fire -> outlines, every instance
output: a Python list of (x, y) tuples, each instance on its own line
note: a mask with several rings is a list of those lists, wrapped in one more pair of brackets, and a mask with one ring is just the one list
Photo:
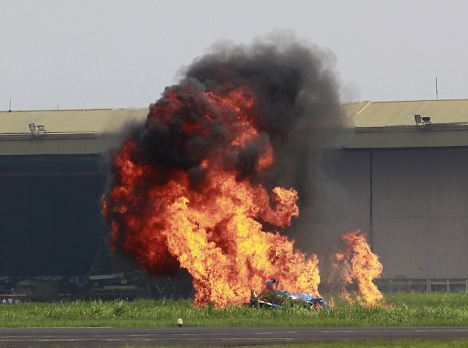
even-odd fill
[(151, 138), (150, 146), (139, 137), (129, 137), (114, 155), (113, 166), (114, 176), (110, 191), (103, 199), (103, 213), (111, 223), (111, 243), (114, 248), (120, 248), (133, 255), (142, 267), (152, 274), (171, 271), (180, 267), (187, 269), (193, 279), (196, 305), (213, 304), (216, 308), (245, 303), (249, 300), (251, 289), (261, 289), (269, 278), (281, 279), (282, 286), (292, 291), (317, 294), (320, 280), (317, 257), (294, 249), (294, 242), (278, 232), (289, 226), (293, 218), (300, 214), (297, 204), (298, 194), (293, 188), (269, 187), (261, 184), (261, 175), (275, 163), (274, 150), (268, 137), (257, 130), (253, 115), (256, 111), (256, 97), (251, 89), (245, 86), (206, 91), (187, 84), (166, 90), (164, 97), (151, 107), (145, 126), (144, 135), (154, 132), (159, 136)]
[[(336, 261), (341, 273), (340, 279), (346, 284), (351, 284), (353, 280), (356, 281), (359, 291), (360, 299), (365, 305), (370, 306), (377, 305), (384, 297), (372, 280), (379, 278), (382, 273), (383, 269), (382, 265), (379, 261), (378, 256), (373, 253), (370, 248), (362, 231), (358, 230), (353, 230), (343, 234), (342, 238), (345, 243), (344, 251), (336, 253)], [(344, 292), (345, 296), (348, 293)]]
[[(317, 256), (299, 251), (292, 241), (282, 234), (299, 215), (299, 192), (283, 183), (298, 184), (301, 190), (313, 184), (313, 166), (319, 164), (319, 152), (334, 141), (320, 132), (325, 131), (332, 137), (347, 127), (348, 121), (340, 103), (339, 85), (333, 74), (333, 66), (320, 49), (290, 35), (270, 35), (258, 39), (251, 45), (219, 45), (208, 54), (197, 58), (186, 68), (182, 79), (177, 85), (166, 88), (161, 98), (151, 106), (145, 124), (132, 132), (112, 157), (112, 179), (108, 193), (102, 198), (102, 211), (111, 228), (111, 247), (132, 255), (145, 270), (152, 274), (173, 273), (181, 267), (187, 269), (193, 279), (196, 305), (212, 304), (218, 308), (248, 302), (252, 288), (260, 292), (269, 278), (280, 279), (281, 286), (292, 292), (305, 292), (317, 295), (320, 279)], [(349, 265), (350, 279), (357, 280), (363, 299), (373, 304), (380, 294), (371, 281), (382, 272), (377, 259), (358, 232), (344, 236), (347, 246), (341, 257), (343, 264)]]

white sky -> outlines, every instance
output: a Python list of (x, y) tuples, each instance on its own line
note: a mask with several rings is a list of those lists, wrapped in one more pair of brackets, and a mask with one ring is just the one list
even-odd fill
[(191, 61), (217, 40), (224, 39), (246, 44), (254, 37), (279, 29), (293, 30), (297, 35), (333, 52), (336, 57), (336, 66), (344, 86), (344, 96), (349, 100), (435, 99), (435, 75), (439, 76), (439, 98), (468, 98), (468, 1), (378, 0), (343, 1), (333, 0), (314, 1), (308, 0), (235, 0), (155, 1), (131, 0), (40, 0), (34, 1), (0, 0), (0, 110), (8, 109), (9, 99), (12, 98), (13, 109), (49, 109), (62, 108), (145, 107), (159, 96), (164, 87), (175, 82), (177, 70)]

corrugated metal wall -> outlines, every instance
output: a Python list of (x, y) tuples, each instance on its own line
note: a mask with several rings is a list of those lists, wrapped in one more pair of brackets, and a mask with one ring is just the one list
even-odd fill
[(373, 152), (373, 235), (375, 249), (381, 256), (385, 269), (384, 277), (391, 278), (397, 277), (420, 278), (461, 278), (468, 277), (468, 148), (432, 149)]
[[(301, 249), (326, 255), (339, 240), (340, 233), (358, 227), (367, 232), (375, 250), (381, 256), (385, 278), (468, 278), (468, 148), (447, 148), (443, 149), (420, 149), (341, 151), (326, 152), (323, 159), (323, 171), (314, 190), (313, 204), (301, 210), (301, 224), (295, 223), (291, 233)], [(82, 274), (88, 272), (105, 240), (106, 228), (99, 214), (99, 199), (104, 189), (105, 168), (99, 166), (100, 156), (0, 156), (0, 275), (61, 275)]]
[(97, 156), (0, 156), (0, 275), (71, 275), (87, 273), (94, 261), (99, 244), (104, 242), (105, 229), (99, 215), (99, 199), (104, 187), (104, 175), (97, 170)]
[(338, 242), (340, 233), (348, 229), (360, 228), (366, 231), (375, 251), (380, 255), (384, 268), (384, 278), (468, 278), (468, 148), (441, 148), (439, 149), (418, 149), (343, 151), (337, 155), (324, 156), (324, 167), (329, 179), (325, 185), (335, 185), (334, 190), (324, 190), (317, 195), (313, 209), (321, 209), (322, 217), (313, 222), (314, 232), (304, 236), (297, 235), (298, 245), (310, 251), (330, 248)]
[(330, 249), (339, 244), (341, 233), (351, 229), (359, 228), (365, 231), (369, 230), (370, 189), (369, 182), (369, 153), (363, 152), (330, 151), (323, 155), (323, 167), (321, 173), (313, 178), (314, 186), (312, 204), (306, 207), (301, 207), (299, 220), (294, 222), (291, 235), (296, 241), (296, 246), (304, 250), (318, 254), (321, 260), (327, 257), (331, 251)]

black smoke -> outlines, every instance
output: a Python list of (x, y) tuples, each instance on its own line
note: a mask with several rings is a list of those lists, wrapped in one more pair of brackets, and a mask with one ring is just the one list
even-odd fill
[[(151, 105), (145, 124), (132, 130), (131, 138), (139, 145), (133, 161), (150, 165), (158, 170), (157, 182), (144, 184), (162, 185), (170, 179), (175, 171), (183, 171), (189, 174), (191, 185), (195, 189), (203, 187), (205, 169), (200, 165), (215, 148), (229, 147), (234, 136), (225, 126), (225, 120), (236, 116), (228, 110), (214, 110), (204, 92), (211, 91), (218, 95), (243, 86), (249, 86), (255, 98), (253, 121), (260, 134), (259, 140), (251, 142), (239, 150), (226, 153), (225, 166), (237, 170), (239, 180), (249, 180), (260, 182), (270, 188), (277, 186), (298, 189), (300, 200), (301, 215), (288, 233), (296, 238), (305, 233), (315, 233), (310, 230), (311, 222), (315, 217), (316, 194), (324, 182), (320, 161), (323, 150), (338, 146), (341, 142), (340, 138), (348, 124), (340, 102), (339, 85), (334, 69), (334, 58), (330, 53), (289, 34), (280, 33), (256, 39), (251, 45), (240, 45), (225, 43), (214, 45), (207, 54), (197, 58), (188, 66), (183, 69), (179, 83), (166, 88), (161, 98)], [(276, 163), (267, 170), (257, 174), (255, 164), (269, 142), (273, 146)], [(197, 130), (187, 132), (187, 125)], [(171, 115), (170, 120), (164, 117), (166, 113)]]
[[(179, 84), (167, 88), (161, 99), (152, 105), (144, 128), (134, 134), (143, 152), (143, 160), (166, 172), (179, 169), (193, 173), (194, 185), (202, 183), (203, 171), (198, 167), (202, 160), (207, 157), (213, 148), (226, 145), (231, 140), (229, 132), (217, 121), (216, 117), (234, 117), (228, 114), (215, 116), (208, 125), (202, 115), (211, 110), (203, 94), (204, 90), (218, 93), (241, 86), (250, 86), (254, 92), (256, 111), (254, 115), (255, 126), (262, 133), (258, 143), (250, 143), (232, 160), (227, 159), (226, 163), (236, 167), (241, 178), (249, 177), (266, 182), (269, 186), (280, 185), (297, 188), (304, 204), (311, 197), (314, 173), (323, 148), (333, 146), (333, 135), (346, 125), (339, 97), (339, 86), (333, 70), (331, 54), (287, 34), (277, 34), (257, 39), (251, 45), (219, 44), (213, 47), (209, 53), (194, 60), (192, 64), (186, 67)], [(254, 165), (264, 148), (264, 141), (272, 143), (276, 156), (276, 165), (259, 178)], [(170, 125), (164, 124), (159, 116), (166, 104), (173, 103), (168, 99), (172, 92), (176, 92), (181, 105)], [(187, 136), (182, 129), (187, 120), (194, 125), (199, 123), (208, 132), (203, 136)]]

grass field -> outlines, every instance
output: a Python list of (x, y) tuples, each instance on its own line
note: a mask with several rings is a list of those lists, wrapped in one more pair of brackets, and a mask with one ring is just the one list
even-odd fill
[(370, 327), (381, 326), (468, 326), (468, 294), (440, 294), (394, 294), (386, 297), (387, 306), (383, 307), (367, 308), (355, 305), (349, 305), (337, 299), (335, 309), (315, 311), (302, 308), (256, 309), (245, 306), (216, 310), (210, 307), (200, 308), (193, 308), (191, 301), (165, 301), (161, 300), (115, 301), (105, 302), (97, 301), (61, 303), (25, 303), (14, 305), (0, 305), (0, 321), (2, 327), (104, 326), (127, 327), (175, 327), (177, 318), (183, 318), (185, 326), (204, 327), (226, 326), (237, 327), (261, 327), (340, 326)]
[[(307, 344), (288, 344), (287, 348), (311, 348), (309, 347), (318, 348), (399, 348), (403, 347), (408, 348), (466, 348), (468, 345), (468, 340), (390, 340), (385, 341), (379, 340), (364, 341), (359, 340), (357, 341), (348, 341), (330, 342)], [(194, 348), (198, 346), (188, 345), (190, 346), (153, 346), (156, 348)], [(119, 348), (151, 348), (151, 346), (137, 346), (128, 345), (122, 346)], [(261, 348), (279, 348), (284, 347), (284, 345), (262, 345)], [(256, 345), (257, 346), (243, 346), (243, 348), (257, 348), (260, 346)]]

